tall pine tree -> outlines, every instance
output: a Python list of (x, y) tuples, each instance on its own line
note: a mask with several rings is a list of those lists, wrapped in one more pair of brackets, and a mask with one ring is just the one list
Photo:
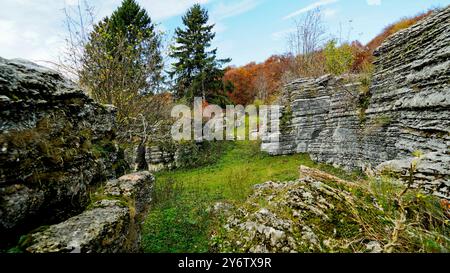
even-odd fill
[(175, 44), (172, 48), (170, 56), (176, 60), (172, 65), (172, 69), (169, 73), (175, 84), (175, 91), (178, 98), (185, 98), (191, 101), (195, 97), (200, 97), (214, 103), (223, 104), (227, 101), (223, 91), (223, 84), (222, 79), (225, 71), (222, 68), (223, 64), (230, 62), (230, 59), (216, 59), (217, 49), (209, 50), (211, 43), (215, 36), (213, 29), (214, 25), (208, 25), (209, 16), (207, 10), (203, 9), (199, 4), (194, 4), (182, 18), (184, 29), (178, 27), (175, 31)]
[(110, 17), (106, 17), (96, 25), (85, 48), (84, 64), (80, 79), (81, 83), (87, 87), (100, 102), (120, 104), (123, 98), (128, 98), (132, 95), (147, 94), (158, 91), (163, 81), (163, 59), (161, 53), (161, 35), (155, 30), (155, 26), (146, 11), (137, 4), (135, 0), (123, 0), (120, 7), (116, 9)]

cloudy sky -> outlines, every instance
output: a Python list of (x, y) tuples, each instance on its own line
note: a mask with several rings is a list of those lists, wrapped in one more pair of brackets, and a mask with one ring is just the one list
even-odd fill
[[(381, 31), (385, 26), (402, 17), (414, 15), (431, 7), (441, 7), (450, 5), (450, 0), (285, 0), (137, 0), (148, 12), (152, 18), (166, 34), (170, 38), (175, 28), (181, 24), (181, 16), (189, 6), (195, 3), (201, 3), (209, 10), (212, 23), (216, 25), (217, 37), (213, 45), (219, 49), (220, 57), (232, 57), (232, 65), (240, 65), (253, 61), (260, 62), (274, 54), (284, 53), (286, 49), (286, 36), (292, 28), (294, 21), (310, 10), (319, 7), (323, 10), (328, 34), (331, 37), (339, 37), (357, 39), (365, 43)], [(79, 0), (1, 0), (0, 13), (0, 56), (6, 58), (24, 58), (36, 61), (56, 61), (61, 51), (65, 35), (63, 8), (74, 7)], [(88, 0), (89, 4), (95, 8), (96, 19), (100, 19), (110, 14), (120, 4), (121, 0)]]

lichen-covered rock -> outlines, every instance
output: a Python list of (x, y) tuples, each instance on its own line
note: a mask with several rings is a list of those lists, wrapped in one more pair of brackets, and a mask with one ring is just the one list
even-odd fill
[[(125, 156), (126, 160), (131, 167), (136, 171), (140, 166), (152, 172), (170, 169), (176, 167), (175, 148), (173, 147), (164, 147), (157, 145), (149, 145), (145, 145), (141, 154), (139, 154), (139, 145), (132, 145), (125, 150)], [(166, 146), (173, 143), (169, 142), (165, 143)]]
[(45, 230), (28, 235), (22, 247), (25, 251), (34, 253), (57, 252), (88, 253), (102, 253), (135, 252), (139, 249), (140, 222), (146, 211), (151, 200), (154, 184), (154, 177), (148, 172), (128, 174), (116, 180), (112, 180), (107, 183), (103, 191), (99, 193), (99, 199), (86, 211), (61, 223), (46, 228)]
[[(416, 151), (431, 155), (440, 154), (439, 158), (430, 155), (426, 161), (428, 166), (441, 164), (441, 158), (448, 162), (450, 155), (450, 26), (450, 6), (429, 16), (415, 25), (392, 36), (376, 51), (375, 68), (371, 85), (366, 87), (357, 79), (336, 78), (328, 76), (317, 79), (301, 79), (288, 84), (285, 88), (283, 99), (286, 103), (284, 114), (290, 109), (292, 117), (282, 130), (279, 143), (266, 142), (262, 144), (262, 149), (272, 154), (309, 153), (314, 160), (339, 166), (348, 169), (357, 169), (373, 170), (383, 162), (408, 158)], [(428, 191), (450, 198), (449, 183), (447, 168), (430, 168), (418, 168), (418, 176), (426, 176), (428, 179), (419, 179), (420, 186)], [(430, 169), (434, 173), (430, 177)]]
[(108, 181), (103, 191), (103, 195), (112, 197), (116, 197), (123, 198), (126, 200), (132, 200), (134, 209), (137, 214), (141, 214), (148, 207), (150, 203), (152, 198), (152, 194), (155, 180), (153, 175), (146, 171), (145, 172), (129, 174), (121, 177), (119, 179)]
[[(448, 57), (450, 53), (450, 25), (444, 22), (450, 21), (450, 6), (443, 10), (426, 18), (415, 25), (392, 36), (376, 52), (375, 71), (371, 91), (372, 96), (367, 112), (368, 122), (372, 123), (375, 117), (383, 114), (391, 119), (385, 130), (372, 134), (365, 141), (368, 152), (375, 154), (375, 150), (380, 145), (375, 145), (368, 141), (370, 137), (374, 143), (383, 139), (384, 151), (392, 150), (395, 158), (409, 157), (415, 151), (419, 150), (424, 153), (441, 152), (448, 155), (450, 144), (450, 62)], [(395, 159), (391, 157), (385, 158), (377, 157), (378, 162)]]
[(115, 134), (115, 109), (111, 106), (104, 106), (96, 103), (73, 83), (54, 71), (23, 60), (7, 60), (0, 57), (0, 241), (2, 245), (13, 239), (15, 235), (25, 232), (42, 224), (63, 219), (80, 211), (87, 204), (89, 188), (114, 176), (118, 160), (117, 149), (113, 141)]
[(357, 167), (361, 144), (359, 134), (361, 123), (359, 115), (359, 109), (360, 83), (345, 83), (355, 79), (336, 78), (328, 75), (317, 79), (306, 79), (298, 80), (287, 85), (285, 90), (284, 99), (289, 102), (291, 120), (281, 128), (281, 134), (279, 143), (264, 142), (261, 146), (263, 150), (275, 155), (297, 153), (308, 153), (315, 160), (341, 166), (349, 169)]
[(225, 226), (226, 232), (225, 239), (220, 247), (221, 251), (262, 253), (319, 252), (345, 250), (333, 248), (333, 234), (338, 238), (344, 234), (350, 238), (360, 233), (361, 228), (355, 220), (352, 211), (348, 208), (351, 204), (352, 196), (349, 192), (331, 187), (324, 183), (308, 177), (296, 181), (281, 183), (268, 182), (255, 187), (255, 192), (248, 200), (245, 205), (238, 209), (228, 220)]
[(176, 166), (175, 165), (175, 152), (171, 151), (168, 150), (170, 149), (163, 149), (162, 147), (158, 146), (151, 146), (146, 148), (146, 161), (148, 165), (149, 170), (152, 171), (158, 171), (166, 169), (171, 169)]
[(369, 182), (355, 183), (343, 180), (318, 170), (301, 166), (300, 171), (303, 178), (288, 182), (268, 182), (255, 186), (253, 194), (242, 204), (222, 215), (228, 218), (221, 229), (212, 239), (212, 247), (219, 252), (258, 253), (271, 253), (322, 252), (326, 253), (343, 252), (359, 253), (400, 252), (447, 252), (450, 248), (450, 234), (449, 217), (446, 213), (447, 207), (440, 207), (438, 198), (424, 195), (418, 190), (403, 191), (406, 187), (397, 181), (380, 179)]
[(74, 217), (71, 218), (66, 221), (59, 224), (50, 226), (46, 230), (31, 235), (31, 242), (37, 242), (26, 248), (27, 252), (37, 253), (54, 252), (89, 253), (119, 252), (123, 247), (127, 239), (127, 233), (130, 223), (130, 210), (118, 200), (103, 200), (94, 205), (94, 208)]

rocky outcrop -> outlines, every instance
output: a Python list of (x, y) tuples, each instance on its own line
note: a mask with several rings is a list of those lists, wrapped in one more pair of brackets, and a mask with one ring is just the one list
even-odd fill
[[(450, 154), (450, 25), (446, 22), (450, 21), (450, 6), (421, 21), (415, 25), (392, 36), (376, 51), (375, 69), (371, 84), (367, 86), (367, 80), (338, 78), (328, 76), (318, 79), (302, 79), (286, 85), (284, 97), (287, 105), (283, 115), (293, 115), (283, 128), (279, 143), (263, 143), (262, 149), (272, 154), (309, 153), (313, 159), (349, 169), (372, 170), (384, 162), (411, 158), (413, 153), (421, 153), (425, 157), (415, 170), (416, 184), (431, 193), (450, 199), (450, 179), (448, 165)], [(406, 172), (403, 167), (401, 173)]]
[(166, 170), (170, 170), (178, 168), (191, 168), (198, 167), (211, 162), (215, 160), (211, 157), (217, 156), (217, 151), (213, 151), (215, 145), (210, 142), (176, 142), (167, 139), (164, 141), (160, 141), (143, 145), (131, 145), (125, 149), (125, 159), (129, 165), (134, 170), (147, 170), (152, 172), (156, 172)]
[(140, 224), (151, 201), (154, 184), (154, 177), (148, 171), (124, 176), (116, 180), (112, 180), (107, 183), (103, 191), (97, 193), (96, 201), (84, 212), (61, 223), (45, 228), (45, 230), (28, 235), (20, 247), (26, 251), (34, 253), (55, 252), (88, 253), (102, 253), (135, 252), (139, 250), (139, 244)]
[[(450, 163), (450, 156), (437, 152), (439, 153), (429, 153), (415, 157), (408, 157), (404, 159), (388, 161), (377, 166), (376, 172), (379, 174), (383, 174), (392, 175), (410, 183), (412, 187), (420, 187), (429, 192), (434, 192), (441, 197), (448, 197), (448, 195), (444, 195), (449, 191)], [(436, 189), (440, 190), (436, 193)]]
[(337, 78), (330, 76), (325, 76), (317, 79), (301, 79), (287, 85), (283, 99), (288, 102), (288, 106), (284, 108), (284, 116), (289, 115), (289, 120), (281, 125), (280, 143), (262, 143), (262, 149), (272, 154), (309, 153), (314, 160), (329, 163), (339, 162), (343, 166), (350, 169), (356, 167), (360, 148), (358, 147), (361, 141), (358, 135), (361, 125), (359, 114), (360, 83), (347, 83), (352, 79)]
[[(255, 186), (253, 194), (246, 201), (230, 211), (222, 209), (226, 220), (222, 230), (215, 234), (212, 245), (218, 252), (259, 253), (307, 253), (312, 252), (337, 253), (422, 252), (447, 252), (450, 248), (449, 234), (448, 229), (435, 228), (428, 222), (430, 211), (425, 209), (431, 205), (436, 209), (434, 217), (445, 227), (448, 217), (435, 205), (438, 198), (421, 195), (414, 191), (400, 194), (404, 187), (391, 181), (379, 180), (365, 184), (349, 182), (318, 170), (301, 166), (300, 171), (303, 178), (288, 182), (268, 182)], [(434, 247), (423, 243), (427, 240), (438, 242)]]
[(125, 150), (125, 159), (132, 169), (137, 170), (141, 168), (154, 172), (165, 170), (172, 169), (176, 167), (176, 152), (173, 147), (166, 147), (162, 145), (145, 145), (143, 148), (138, 145), (134, 146), (133, 145)]
[(0, 58), (0, 238), (2, 244), (14, 239), (15, 235), (26, 232), (40, 225), (65, 219), (83, 210), (89, 200), (89, 191), (99, 183), (115, 176), (120, 161), (114, 140), (115, 134), (115, 109), (111, 106), (104, 106), (97, 103), (71, 82), (54, 71), (23, 60), (8, 60)]
[[(311, 178), (305, 178), (300, 180), (283, 183), (269, 182), (256, 186), (254, 194), (247, 200), (246, 204), (230, 217), (225, 225), (226, 233), (224, 243), (220, 246), (222, 250), (243, 253), (275, 253), (320, 252), (333, 251), (323, 241), (330, 238), (329, 246), (333, 244), (331, 235), (336, 226), (332, 224), (336, 216), (340, 218), (342, 228), (350, 229), (354, 236), (359, 233), (360, 228), (355, 220), (351, 210), (346, 209), (351, 204), (345, 200), (353, 198), (349, 192), (333, 188), (324, 183)], [(337, 227), (336, 233), (345, 232)], [(263, 206), (257, 201), (265, 199)], [(324, 229), (328, 225), (329, 230)]]
[(148, 164), (148, 168), (149, 170), (154, 172), (166, 169), (170, 169), (174, 168), (176, 164), (175, 165), (176, 160), (175, 153), (167, 150), (167, 149), (162, 148), (159, 146), (151, 146), (146, 148), (146, 161)]

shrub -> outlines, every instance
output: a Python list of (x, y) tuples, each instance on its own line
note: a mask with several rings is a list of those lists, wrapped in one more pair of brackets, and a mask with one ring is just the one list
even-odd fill
[(340, 75), (350, 71), (354, 61), (353, 49), (350, 45), (346, 44), (340, 45), (342, 46), (337, 47), (337, 42), (334, 40), (330, 40), (326, 45), (324, 51), (326, 62), (326, 68), (327, 72), (336, 75)]

